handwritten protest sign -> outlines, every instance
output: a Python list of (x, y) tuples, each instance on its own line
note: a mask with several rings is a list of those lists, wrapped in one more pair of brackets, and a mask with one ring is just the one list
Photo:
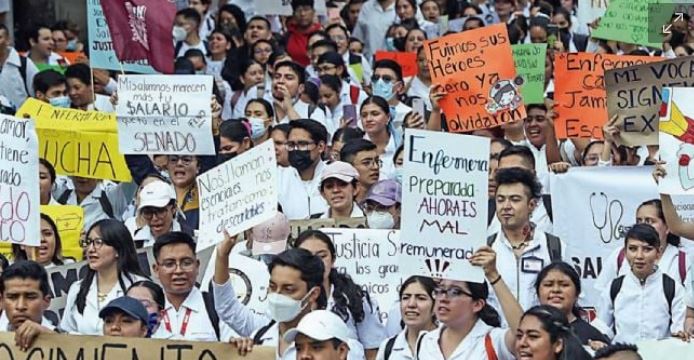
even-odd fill
[(565, 139), (569, 137), (590, 138), (602, 139), (602, 126), (607, 120), (606, 94), (605, 90), (604, 77), (606, 70), (621, 68), (653, 62), (659, 59), (650, 57), (615, 55), (587, 53), (560, 53), (555, 56), (554, 70), (555, 86), (554, 99), (555, 111), (558, 116), (555, 122), (555, 130), (558, 138)]
[(53, 165), (58, 174), (72, 176), (79, 176), (88, 178), (105, 179), (128, 182), (132, 180), (130, 172), (123, 156), (118, 149), (118, 142), (117, 125), (115, 115), (106, 113), (53, 107), (48, 104), (29, 97), (17, 112), (18, 116), (28, 115), (36, 120), (36, 126), (39, 139), (39, 156), (45, 159)]
[(118, 78), (118, 92), (119, 100), (116, 110), (118, 117), (119, 145), (120, 151), (125, 154), (187, 154), (212, 155), (216, 153), (213, 138), (210, 99), (212, 95), (213, 76), (187, 75), (123, 75)]
[(521, 87), (521, 93), (525, 104), (539, 104), (544, 103), (545, 75), (545, 65), (547, 45), (543, 43), (538, 44), (522, 44), (512, 45), (514, 61), (517, 73), (524, 81)]
[(34, 121), (21, 119), (6, 115), (0, 115), (0, 242), (5, 242), (35, 246), (40, 244), (39, 207), (38, 143)]
[(296, 240), (301, 232), (309, 230), (315, 230), (325, 228), (331, 228), (366, 229), (366, 217), (358, 217), (360, 218), (338, 219), (331, 219), (333, 218), (323, 219), (293, 220), (289, 221), (290, 227), (290, 237)]
[(400, 231), (394, 230), (327, 228), (321, 230), (331, 238), (337, 250), (334, 267), (339, 271), (348, 275), (377, 301), (381, 312), (381, 319), (385, 322), (389, 310), (399, 299), (400, 286), (407, 278), (399, 270), (398, 256), (400, 245)]
[(648, 167), (577, 167), (564, 174), (550, 176), (550, 185), (552, 205), (554, 212), (553, 232), (566, 246), (564, 260), (574, 266), (581, 278), (582, 294), (581, 307), (594, 307), (600, 304), (603, 295), (599, 290), (609, 288), (609, 284), (598, 286), (598, 277), (601, 272), (610, 269), (616, 273), (616, 259), (607, 259), (618, 248), (624, 246), (624, 238), (629, 227), (633, 225), (637, 208), (644, 201), (658, 198), (657, 190), (650, 173), (652, 169)]
[(610, 1), (608, 0), (578, 0), (577, 17), (579, 24), (583, 25), (592, 23), (596, 19), (604, 15)]
[(40, 209), (41, 213), (45, 214), (53, 220), (57, 227), (60, 237), (63, 256), (73, 258), (77, 260), (81, 260), (83, 256), (83, 252), (79, 242), (84, 223), (84, 210), (81, 206), (75, 205), (42, 205)]
[(112, 43), (110, 32), (99, 0), (86, 0), (87, 4), (87, 11), (89, 50), (89, 56), (90, 64), (93, 68), (97, 68), (122, 71), (127, 71), (139, 73), (158, 73), (149, 64), (146, 58), (138, 61), (126, 61), (120, 62), (115, 53)]
[(199, 192), (200, 214), (200, 234), (197, 244), (198, 252), (223, 240), (223, 233), (225, 229), (231, 234), (237, 234), (245, 230), (270, 219), (276, 212), (278, 200), (277, 177), (277, 166), (273, 142), (269, 140), (197, 177)]
[(659, 126), (659, 150), (660, 158), (664, 161), (667, 174), (658, 184), (659, 192), (669, 194), (694, 194), (694, 161), (690, 161), (694, 158), (694, 103), (691, 98), (694, 94), (694, 88), (684, 88), (676, 87), (668, 89), (670, 96), (669, 101), (670, 115), (669, 119), (661, 119)]
[(616, 124), (620, 130), (619, 143), (629, 146), (648, 145), (658, 145), (658, 127), (659, 113), (661, 106), (661, 95), (663, 87), (694, 87), (694, 57), (679, 57), (674, 59), (625, 68), (610, 70), (605, 73), (605, 81), (607, 92), (607, 105), (609, 117), (616, 115), (619, 117)]
[(592, 37), (598, 39), (612, 40), (658, 48), (662, 48), (663, 36), (663, 26), (668, 23), (675, 9), (675, 1), (667, 0), (610, 0), (606, 10), (600, 21), (599, 27), (591, 32)]
[(416, 53), (408, 52), (397, 52), (377, 51), (374, 55), (374, 59), (377, 61), (385, 59), (395, 60), (402, 68), (402, 73), (403, 77), (409, 77), (417, 75), (418, 71), (417, 61), (417, 57)]
[(468, 281), (482, 282), (483, 276), (481, 269), (470, 265), (469, 260), (475, 250), (485, 244), (487, 224), (487, 192), (489, 148), (489, 138), (408, 129), (405, 134), (405, 157), (403, 179), (402, 227), (400, 264), (403, 275), (420, 275)]
[(15, 332), (0, 332), (0, 359), (10, 360), (15, 359), (118, 359), (128, 360), (143, 359), (172, 360), (219, 360), (223, 359), (264, 360), (270, 360), (275, 358), (276, 347), (254, 346), (251, 352), (242, 357), (234, 345), (222, 342), (211, 342), (176, 340), (175, 341), (146, 338), (94, 336), (69, 335), (42, 333), (35, 341), (29, 349), (23, 350), (15, 345)]
[(256, 0), (255, 5), (256, 15), (272, 15), (289, 16), (293, 15), (293, 12), (291, 4), (291, 0)]
[(516, 76), (509, 36), (505, 24), (498, 24), (446, 36), (425, 42), (424, 49), (433, 84), (442, 85), (447, 93), (440, 104), (446, 118), (450, 132), (462, 132), (499, 126), (509, 121), (525, 119), (526, 114), (519, 88), (522, 83), (522, 78)]

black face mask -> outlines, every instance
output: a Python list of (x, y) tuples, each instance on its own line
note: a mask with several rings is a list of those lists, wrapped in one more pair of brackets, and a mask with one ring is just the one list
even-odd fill
[(288, 153), (288, 159), (291, 166), (295, 168), (299, 171), (302, 171), (307, 169), (314, 163), (310, 156), (310, 150), (303, 150), (305, 151), (297, 150), (293, 150)]
[(233, 152), (231, 153), (218, 154), (217, 157), (217, 165), (219, 165), (223, 163), (236, 157), (239, 154), (236, 152)]

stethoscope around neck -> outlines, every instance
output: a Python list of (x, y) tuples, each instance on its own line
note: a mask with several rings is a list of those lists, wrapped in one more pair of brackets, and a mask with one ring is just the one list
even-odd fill
[[(595, 193), (597, 192), (592, 192), (589, 198), (589, 204), (591, 211), (591, 219), (596, 229), (598, 229), (602, 243), (609, 244), (613, 239), (616, 240), (619, 236), (614, 234), (616, 230), (615, 228), (620, 222), (623, 216), (624, 212), (623, 204), (619, 200), (615, 199), (609, 201), (608, 196), (603, 192)], [(605, 212), (603, 217), (598, 216), (596, 220), (596, 207), (594, 206), (601, 202), (604, 203)], [(609, 225), (607, 239), (603, 231), (607, 226), (609, 220)], [(616, 222), (613, 217), (613, 210), (616, 210), (614, 214), (619, 213)]]

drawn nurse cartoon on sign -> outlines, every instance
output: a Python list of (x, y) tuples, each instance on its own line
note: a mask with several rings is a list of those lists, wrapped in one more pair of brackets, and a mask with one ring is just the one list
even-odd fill
[(523, 84), (524, 80), (519, 76), (512, 80), (500, 80), (490, 88), (488, 102), (486, 108), (489, 113), (494, 114), (499, 111), (504, 110), (512, 110), (517, 108), (522, 102), (519, 86)]
[(662, 193), (675, 194), (694, 194), (694, 156), (694, 106), (690, 100), (694, 94), (694, 88), (663, 88), (663, 105), (660, 110), (659, 138), (661, 159), (666, 162), (667, 175), (659, 184), (659, 189)]

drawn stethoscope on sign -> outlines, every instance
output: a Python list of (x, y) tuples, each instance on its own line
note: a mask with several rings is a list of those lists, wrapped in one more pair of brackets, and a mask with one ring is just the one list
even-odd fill
[[(622, 202), (616, 199), (610, 201), (604, 192), (592, 192), (589, 198), (589, 203), (593, 224), (598, 231), (602, 242), (606, 244), (610, 243), (613, 240), (620, 238), (619, 225), (624, 213), (624, 208)], [(604, 233), (604, 228), (607, 228), (608, 234)]]

